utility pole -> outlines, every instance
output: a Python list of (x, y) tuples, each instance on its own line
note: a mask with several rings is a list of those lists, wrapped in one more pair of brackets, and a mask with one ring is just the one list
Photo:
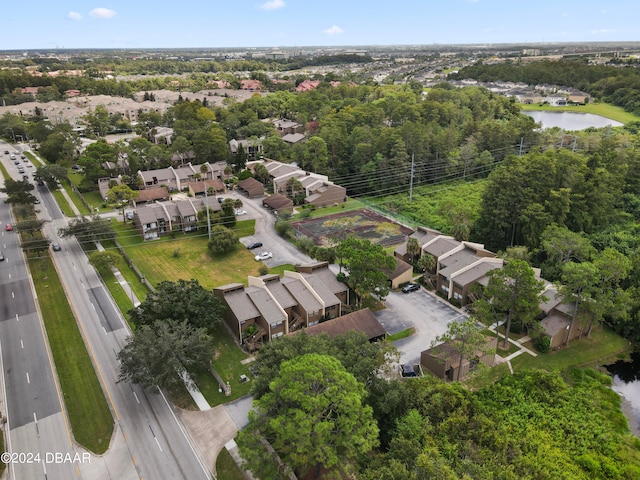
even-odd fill
[(205, 199), (205, 204), (207, 219), (207, 223), (208, 239), (211, 240), (211, 229), (210, 216), (208, 200), (208, 194), (207, 190), (206, 179), (204, 183)]
[(410, 196), (409, 201), (411, 204), (412, 200), (413, 178), (414, 176), (414, 153), (412, 152), (411, 162), (410, 181)]

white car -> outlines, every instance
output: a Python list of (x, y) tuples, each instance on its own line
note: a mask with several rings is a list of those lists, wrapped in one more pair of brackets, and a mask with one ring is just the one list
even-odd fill
[(258, 261), (269, 259), (273, 257), (272, 253), (270, 252), (263, 252), (255, 256), (255, 260)]
[(245, 215), (248, 213), (244, 210), (238, 209), (235, 210), (235, 215), (238, 216)]

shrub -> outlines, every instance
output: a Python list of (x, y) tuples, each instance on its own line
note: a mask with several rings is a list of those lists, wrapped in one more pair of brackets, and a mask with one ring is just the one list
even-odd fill
[(551, 338), (545, 335), (540, 335), (533, 339), (533, 346), (540, 352), (543, 353), (548, 353), (551, 349)]
[(259, 273), (261, 276), (266, 275), (269, 273), (269, 269), (267, 265), (263, 264), (261, 264), (259, 268)]

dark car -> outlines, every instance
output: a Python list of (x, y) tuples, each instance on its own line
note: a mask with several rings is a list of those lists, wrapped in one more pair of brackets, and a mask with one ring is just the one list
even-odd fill
[(404, 364), (400, 367), (402, 368), (401, 376), (406, 378), (409, 377), (416, 377), (417, 375), (416, 371), (412, 365)]
[(53, 243), (51, 244), (53, 251), (61, 251), (61, 247), (59, 243)]
[(5, 258), (2, 252), (0, 252), (0, 261), (4, 261)]
[(222, 197), (217, 197), (217, 199), (218, 203), (222, 204), (223, 203), (225, 199)]
[(257, 248), (261, 247), (264, 245), (260, 242), (254, 242), (248, 245), (247, 244), (247, 249), (251, 250)]
[(420, 289), (420, 285), (413, 283), (409, 283), (402, 288), (402, 292), (405, 293), (409, 293)]

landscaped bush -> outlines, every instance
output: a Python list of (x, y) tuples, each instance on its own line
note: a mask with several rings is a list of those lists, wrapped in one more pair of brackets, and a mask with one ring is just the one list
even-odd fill
[(539, 335), (538, 337), (534, 338), (533, 343), (534, 347), (541, 353), (548, 353), (551, 349), (551, 340), (549, 336), (543, 335)]

